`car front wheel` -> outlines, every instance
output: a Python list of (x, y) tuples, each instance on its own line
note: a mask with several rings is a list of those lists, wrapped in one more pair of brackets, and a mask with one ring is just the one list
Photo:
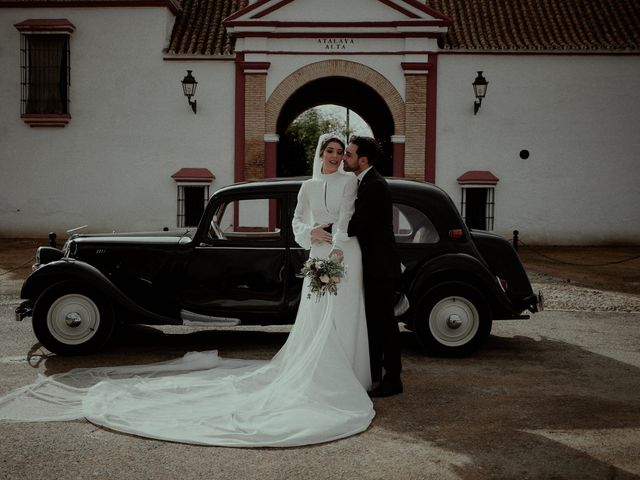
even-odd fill
[(492, 323), (489, 306), (481, 292), (471, 285), (460, 282), (449, 282), (438, 285), (427, 292), (419, 302), (414, 327), (414, 331), (419, 341), (428, 353), (443, 356), (463, 356), (475, 352), (491, 332)]
[(33, 326), (35, 335), (43, 346), (52, 352), (61, 355), (80, 355), (94, 352), (104, 345), (110, 337), (114, 329), (114, 318), (111, 306), (102, 296), (90, 289), (77, 284), (65, 282), (51, 287), (42, 294), (36, 302), (33, 314)]

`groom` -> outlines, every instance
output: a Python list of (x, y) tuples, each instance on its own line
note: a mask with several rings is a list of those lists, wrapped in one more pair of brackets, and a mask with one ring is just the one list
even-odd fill
[[(348, 235), (358, 237), (362, 253), (364, 294), (369, 342), (372, 381), (380, 383), (368, 393), (372, 397), (384, 397), (402, 393), (403, 387), (400, 376), (401, 364), (399, 329), (394, 313), (395, 287), (401, 273), (401, 269), (396, 247), (392, 221), (392, 202), (389, 188), (385, 178), (373, 168), (381, 156), (381, 150), (375, 138), (356, 136), (351, 138), (343, 157), (343, 168), (356, 174), (359, 184), (354, 213), (348, 227)], [(385, 372), (384, 378), (382, 374), (383, 367)]]

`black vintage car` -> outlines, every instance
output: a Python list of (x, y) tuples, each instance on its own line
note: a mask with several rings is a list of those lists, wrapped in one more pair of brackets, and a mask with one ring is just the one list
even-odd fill
[[(295, 243), (291, 227), (291, 221), (302, 179), (272, 179), (231, 185), (216, 192), (210, 200), (197, 229), (159, 233), (71, 235), (61, 250), (50, 247), (39, 247), (34, 270), (22, 286), (21, 297), (26, 300), (15, 310), (17, 320), (33, 315), (33, 328), (38, 339), (50, 351), (63, 355), (91, 353), (101, 347), (110, 337), (117, 323), (229, 326), (241, 324), (285, 324), (294, 321), (301, 292), (302, 279), (300, 271), (309, 253)], [(442, 355), (464, 355), (476, 350), (490, 333), (493, 320), (529, 318), (523, 311), (536, 312), (540, 306), (517, 254), (510, 243), (496, 234), (468, 230), (448, 194), (431, 184), (403, 179), (389, 179), (394, 201), (396, 237), (404, 269), (401, 288), (412, 306), (397, 319), (415, 333), (427, 352)]]

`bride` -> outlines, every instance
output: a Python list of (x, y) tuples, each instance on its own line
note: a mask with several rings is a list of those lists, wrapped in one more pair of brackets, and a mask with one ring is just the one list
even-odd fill
[(189, 353), (177, 360), (145, 365), (78, 369), (49, 377), (39, 376), (34, 383), (0, 397), (0, 421), (57, 421), (83, 418), (110, 429), (146, 437), (185, 443), (241, 447), (285, 447), (326, 442), (356, 434), (367, 429), (375, 414), (366, 390), (371, 382), (363, 298), (361, 257), (358, 241), (346, 235), (357, 189), (355, 176), (343, 172), (341, 165), (344, 143), (333, 135), (322, 135), (318, 141), (312, 178), (302, 184), (293, 220), (296, 241), (314, 257), (336, 255), (343, 260), (346, 272), (335, 295), (309, 298), (309, 279), (305, 279), (296, 321), (284, 346), (270, 361), (229, 359), (218, 357), (217, 351)]

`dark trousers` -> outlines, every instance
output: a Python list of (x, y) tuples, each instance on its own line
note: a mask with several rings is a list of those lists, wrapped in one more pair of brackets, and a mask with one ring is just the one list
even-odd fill
[(401, 357), (399, 327), (393, 313), (395, 296), (394, 281), (387, 279), (364, 277), (364, 289), (365, 309), (367, 322), (371, 368), (372, 381), (376, 382), (382, 380), (382, 367), (390, 377), (400, 377), (401, 367)]

